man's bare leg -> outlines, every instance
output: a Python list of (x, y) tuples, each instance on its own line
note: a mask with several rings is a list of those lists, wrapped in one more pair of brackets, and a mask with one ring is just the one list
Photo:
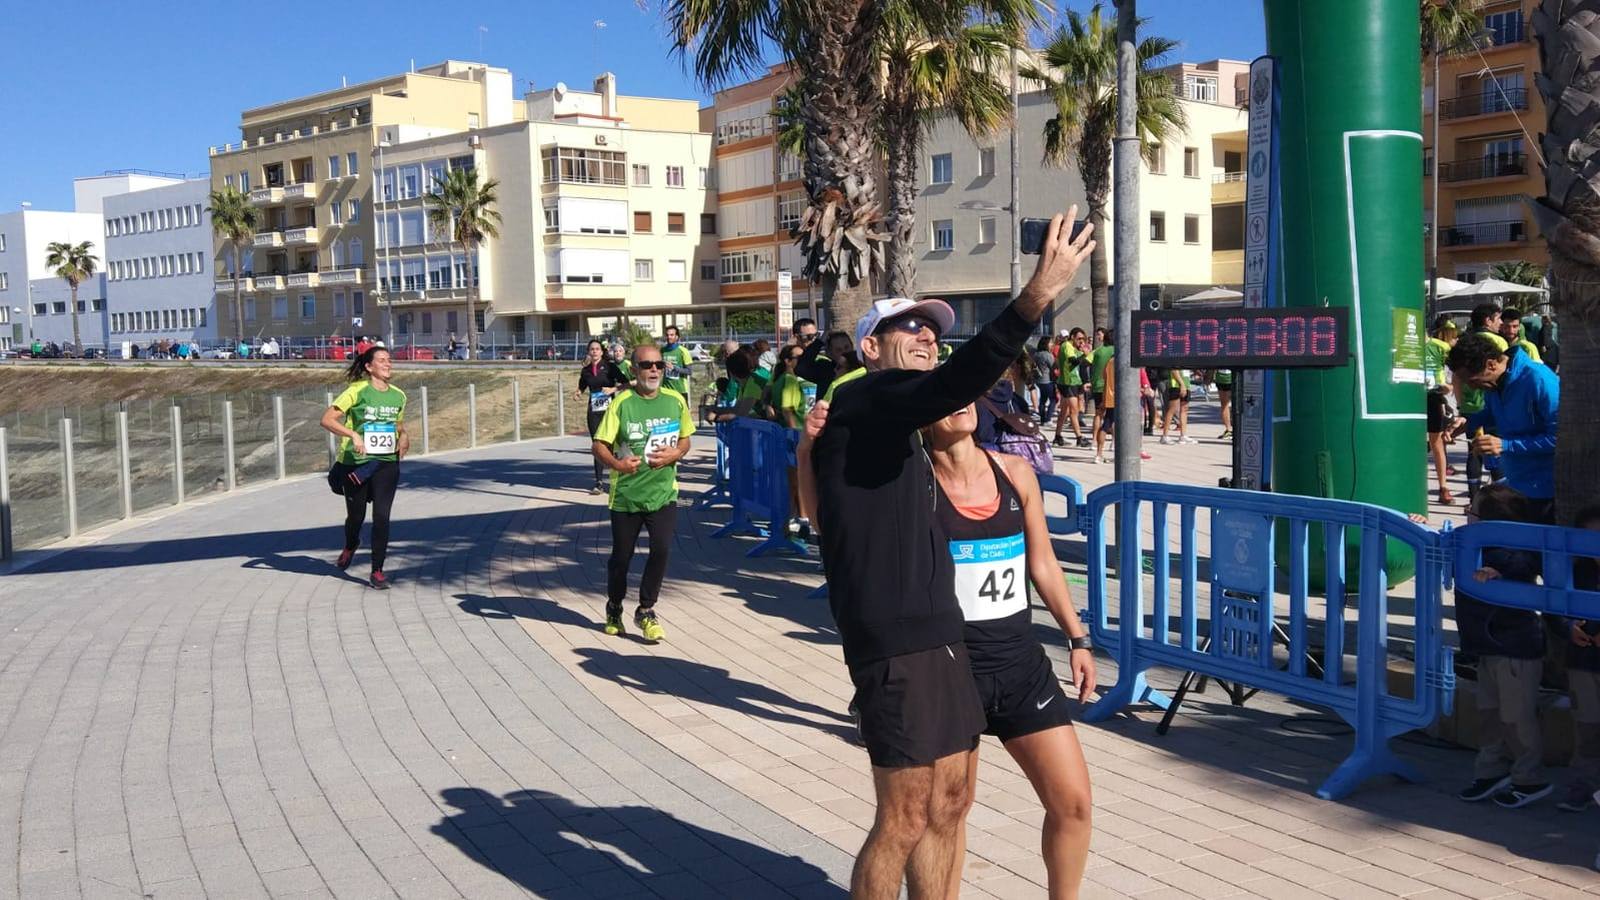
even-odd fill
[[(909, 897), (913, 900), (943, 900), (959, 887), (961, 866), (964, 859), (964, 827), (972, 790), (968, 780), (976, 764), (976, 751), (953, 754), (936, 760), (933, 766), (933, 782), (929, 800), (927, 826), (922, 838), (912, 850), (905, 871)], [(962, 847), (963, 855), (957, 856), (958, 843)]]
[(912, 851), (927, 833), (934, 780), (935, 763), (930, 765), (896, 768), (872, 767), (877, 807), (874, 824), (858, 855), (852, 874), (851, 895), (854, 900), (896, 900)]

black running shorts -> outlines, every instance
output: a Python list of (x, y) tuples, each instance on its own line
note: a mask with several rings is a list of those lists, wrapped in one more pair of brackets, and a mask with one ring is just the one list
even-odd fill
[(931, 764), (942, 757), (974, 749), (986, 723), (964, 643), (958, 643), (869, 662), (851, 669), (862, 738), (874, 767), (897, 768)]
[(1426, 428), (1428, 433), (1443, 433), (1446, 429), (1447, 423), (1447, 402), (1444, 394), (1437, 391), (1431, 391), (1427, 393), (1426, 410), (1427, 423)]
[(1041, 647), (1035, 646), (1035, 653), (1022, 657), (1017, 663), (997, 672), (974, 675), (987, 721), (984, 733), (996, 736), (1003, 742), (1052, 728), (1072, 724), (1066, 696), (1054, 673), (1051, 662)]

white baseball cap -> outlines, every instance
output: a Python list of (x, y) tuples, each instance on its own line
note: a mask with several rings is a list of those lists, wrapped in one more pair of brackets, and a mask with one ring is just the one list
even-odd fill
[(915, 312), (923, 313), (938, 326), (941, 336), (950, 332), (955, 325), (955, 314), (949, 305), (943, 300), (932, 298), (916, 301), (901, 297), (877, 300), (858, 322), (855, 335), (856, 344), (858, 348), (865, 337), (872, 334), (883, 321)]

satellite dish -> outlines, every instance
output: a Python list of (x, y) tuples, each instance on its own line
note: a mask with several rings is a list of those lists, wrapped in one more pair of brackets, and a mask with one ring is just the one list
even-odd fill
[(567, 87), (564, 82), (558, 81), (554, 88), (553, 93), (555, 99), (559, 100), (563, 97), (567, 90)]

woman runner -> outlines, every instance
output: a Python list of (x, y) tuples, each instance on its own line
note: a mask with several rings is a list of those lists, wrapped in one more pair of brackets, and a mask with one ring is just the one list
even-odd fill
[[(980, 449), (973, 438), (977, 423), (976, 407), (971, 405), (926, 429), (936, 482), (935, 512), (956, 564), (956, 593), (966, 619), (965, 641), (988, 721), (985, 733), (998, 737), (1030, 780), (1046, 812), (1041, 839), (1051, 898), (1075, 897), (1085, 869), (1091, 830), (1091, 788), (1085, 760), (1071, 721), (1065, 696), (1033, 628), (1028, 587), (1030, 581), (1070, 642), (1070, 666), (1081, 704), (1095, 689), (1095, 667), (1086, 629), (1078, 619), (1046, 525), (1039, 482), (1025, 460)], [(970, 809), (977, 781), (977, 752), (970, 755), (967, 804)], [(952, 887), (959, 885), (965, 829), (956, 857)]]
[(349, 385), (322, 415), (321, 427), (342, 438), (336, 460), (347, 469), (343, 485), (346, 507), (343, 549), (336, 563), (340, 571), (348, 568), (357, 549), (368, 503), (372, 505), (370, 586), (375, 589), (387, 590), (390, 584), (383, 571), (389, 538), (390, 517), (400, 474), (399, 462), (409, 451), (409, 438), (403, 419), (407, 395), (390, 383), (393, 367), (390, 351), (380, 345), (370, 347), (354, 358), (345, 372)]
[[(603, 344), (598, 340), (592, 340), (588, 343), (586, 360), (580, 372), (578, 387), (574, 394), (575, 399), (587, 400), (587, 426), (592, 440), (601, 421), (615, 394), (627, 386), (627, 378), (614, 361), (607, 359)], [(594, 494), (602, 494), (608, 490), (605, 466), (596, 458), (593, 463), (594, 482), (590, 492)]]

